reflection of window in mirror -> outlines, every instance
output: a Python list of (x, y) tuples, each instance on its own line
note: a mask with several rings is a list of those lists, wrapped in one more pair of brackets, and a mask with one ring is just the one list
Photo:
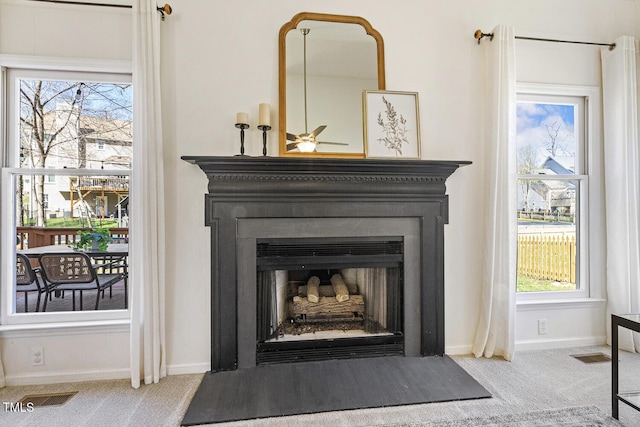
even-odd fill
[[(317, 137), (317, 152), (347, 152), (362, 151), (362, 90), (371, 90), (377, 88), (377, 65), (375, 40), (367, 35), (363, 27), (353, 24), (305, 21), (298, 25), (298, 29), (304, 28), (309, 30), (305, 37), (302, 31), (291, 31), (287, 36), (287, 132), (295, 134), (308, 133), (322, 125), (328, 126)], [(303, 41), (306, 36), (306, 76), (305, 71)]]

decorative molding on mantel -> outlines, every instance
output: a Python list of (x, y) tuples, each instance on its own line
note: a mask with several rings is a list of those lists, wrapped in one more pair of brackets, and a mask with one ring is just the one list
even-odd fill
[(414, 182), (442, 182), (446, 181), (446, 177), (442, 176), (432, 177), (382, 176), (334, 175), (303, 174), (299, 175), (290, 174), (286, 175), (257, 176), (253, 175), (240, 175), (236, 174), (222, 175), (214, 175), (209, 176), (211, 180), (220, 181), (225, 181), (229, 180), (238, 181), (256, 180), (263, 181), (329, 181), (352, 182), (395, 182), (399, 183)]
[(199, 166), (209, 179), (209, 193), (254, 193), (256, 189), (249, 185), (237, 186), (238, 182), (249, 183), (254, 182), (259, 185), (260, 191), (273, 195), (279, 193), (293, 195), (298, 192), (304, 194), (319, 186), (325, 191), (329, 190), (334, 194), (348, 195), (356, 197), (366, 194), (443, 194), (445, 190), (445, 181), (457, 168), (470, 164), (470, 161), (410, 160), (295, 158), (234, 156), (230, 157), (205, 156), (181, 156), (183, 160)]

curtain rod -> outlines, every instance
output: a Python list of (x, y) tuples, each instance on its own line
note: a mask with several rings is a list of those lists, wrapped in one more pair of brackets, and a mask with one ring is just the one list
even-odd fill
[[(109, 7), (124, 8), (132, 8), (132, 5), (112, 4), (105, 3), (85, 2), (78, 1), (56, 0), (29, 0), (32, 1), (43, 2), (65, 4), (77, 5), (90, 6)], [(165, 20), (165, 15), (171, 15), (172, 9), (169, 4), (166, 4), (162, 7), (157, 6), (157, 10), (162, 14), (162, 20)]]
[[(554, 42), (561, 43), (582, 44), (587, 45), (608, 46), (610, 51), (617, 47), (615, 43), (606, 44), (608, 43), (598, 43), (590, 42), (572, 41), (555, 39), (539, 38), (519, 36), (515, 36), (515, 39), (529, 40), (536, 41)], [(479, 29), (474, 32), (474, 37), (478, 42), (479, 45), (482, 38), (488, 37), (491, 42), (493, 38), (493, 33), (484, 33)]]

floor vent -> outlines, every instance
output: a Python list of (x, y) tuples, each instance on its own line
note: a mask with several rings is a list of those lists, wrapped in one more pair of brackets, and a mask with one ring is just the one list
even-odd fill
[(611, 357), (603, 353), (588, 353), (586, 354), (576, 354), (571, 356), (585, 363), (594, 363), (611, 362)]
[(25, 406), (30, 403), (32, 407), (54, 406), (59, 405), (63, 405), (78, 392), (66, 392), (64, 393), (55, 393), (35, 395), (30, 395), (23, 397), (20, 401), (21, 404)]

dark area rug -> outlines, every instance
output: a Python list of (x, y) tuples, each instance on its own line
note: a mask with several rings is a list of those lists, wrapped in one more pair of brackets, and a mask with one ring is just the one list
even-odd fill
[(233, 371), (206, 373), (182, 421), (183, 426), (332, 411), (345, 410), (484, 398), (491, 397), (490, 393), (450, 358), (433, 356), (429, 357), (382, 357), (267, 365)]

